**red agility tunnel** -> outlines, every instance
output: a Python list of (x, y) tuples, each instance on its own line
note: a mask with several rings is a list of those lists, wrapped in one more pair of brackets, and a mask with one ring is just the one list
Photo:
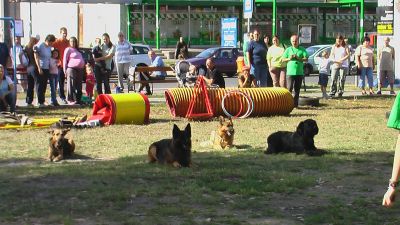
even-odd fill
[[(290, 92), (284, 88), (241, 88), (237, 89), (229, 88), (225, 89), (219, 88), (208, 88), (207, 90), (214, 116), (225, 115), (222, 108), (222, 100), (227, 93), (233, 90), (237, 90), (244, 93), (249, 96), (250, 96), (254, 104), (254, 109), (249, 116), (254, 117), (276, 115), (287, 115), (294, 109), (294, 101)], [(165, 91), (165, 95), (166, 101), (172, 115), (176, 117), (186, 117), (189, 105), (193, 95), (193, 88), (174, 88)], [(235, 115), (243, 114), (248, 106), (245, 99), (240, 95), (230, 95), (225, 99), (224, 106), (230, 114)], [(205, 98), (199, 95), (196, 98), (194, 107), (196, 112), (207, 112)]]
[(100, 120), (103, 124), (107, 125), (118, 124), (145, 124), (149, 123), (150, 104), (147, 96), (143, 94), (135, 93), (131, 93), (127, 94), (102, 94), (97, 97), (94, 103), (92, 115), (88, 120)]

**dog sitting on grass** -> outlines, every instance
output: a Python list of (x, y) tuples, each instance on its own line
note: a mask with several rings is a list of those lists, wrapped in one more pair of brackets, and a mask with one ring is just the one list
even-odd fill
[(271, 134), (267, 139), (267, 148), (265, 154), (287, 153), (306, 154), (312, 156), (317, 156), (321, 155), (326, 152), (322, 150), (317, 150), (314, 143), (314, 136), (318, 134), (319, 129), (315, 120), (311, 119), (307, 119), (307, 120), (300, 122), (295, 132), (283, 131), (279, 131)]
[(228, 147), (229, 148), (233, 147), (234, 134), (235, 130), (234, 131), (233, 125), (232, 118), (229, 118), (229, 120), (226, 120), (223, 116), (219, 116), (219, 125), (216, 132), (214, 130), (211, 134), (211, 138), (210, 139), (213, 143), (214, 148), (220, 148), (224, 149)]
[(161, 164), (170, 164), (176, 168), (185, 167), (191, 167), (191, 150), (192, 146), (191, 137), (191, 128), (190, 122), (182, 132), (175, 123), (173, 127), (172, 139), (165, 139), (152, 143), (149, 148), (148, 153), (148, 157), (149, 163), (157, 162)]
[(54, 161), (56, 162), (61, 160), (65, 158), (66, 157), (70, 157), (73, 155), (75, 148), (75, 144), (73, 140), (71, 138), (69, 139), (65, 137), (66, 135), (70, 130), (70, 128), (67, 129), (63, 128), (52, 128), (54, 129), (48, 133), (52, 133), (52, 137), (50, 137), (49, 142), (48, 158), (50, 161)]

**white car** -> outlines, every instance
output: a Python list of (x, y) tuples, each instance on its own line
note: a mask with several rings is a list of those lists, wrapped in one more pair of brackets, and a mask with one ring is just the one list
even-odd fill
[(131, 61), (131, 66), (149, 66), (151, 63), (151, 61), (149, 57), (148, 58), (148, 53), (151, 49), (152, 48), (148, 45), (138, 44), (131, 44), (133, 49), (130, 55)]

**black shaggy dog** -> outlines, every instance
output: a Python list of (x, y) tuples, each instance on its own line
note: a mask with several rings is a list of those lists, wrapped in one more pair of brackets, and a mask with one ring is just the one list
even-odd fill
[(314, 136), (318, 134), (319, 129), (315, 120), (311, 119), (307, 119), (307, 120), (300, 122), (295, 132), (283, 131), (279, 131), (271, 134), (267, 139), (267, 144), (268, 144), (265, 154), (287, 153), (292, 153), (301, 154), (305, 153), (311, 156), (317, 156), (321, 155), (326, 152), (322, 150), (317, 150), (314, 144)]
[(182, 132), (175, 123), (172, 131), (173, 136), (172, 139), (165, 139), (155, 142), (150, 145), (148, 152), (148, 158), (150, 163), (157, 162), (164, 164), (172, 164), (175, 168), (186, 167), (191, 167), (191, 150), (192, 146), (191, 137), (191, 127), (189, 123)]

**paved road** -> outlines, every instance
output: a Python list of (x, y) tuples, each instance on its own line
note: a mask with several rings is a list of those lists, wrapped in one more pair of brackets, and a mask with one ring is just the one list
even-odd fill
[[(170, 88), (174, 88), (177, 87), (177, 83), (167, 83), (163, 84), (154, 84), (154, 92), (157, 93), (162, 93), (166, 90)], [(231, 78), (225, 77), (226, 87), (237, 87), (237, 78), (235, 77)], [(312, 75), (305, 78), (306, 85), (307, 84), (314, 84), (314, 85), (318, 83), (318, 76), (316, 75)], [(22, 99), (25, 97), (26, 93), (18, 93), (17, 107), (18, 106), (22, 106), (22, 107), (26, 106), (25, 99)], [(320, 97), (321, 94), (318, 92), (304, 92), (304, 89), (301, 90), (301, 95), (304, 96)], [(346, 80), (346, 84), (350, 84), (353, 85), (356, 83), (355, 80), (355, 76), (348, 76)], [(349, 96), (360, 95), (360, 91), (346, 91), (343, 96)], [(166, 101), (162, 98), (158, 98), (152, 97), (150, 95), (150, 101), (155, 102), (159, 102)], [(45, 100), (49, 103), (50, 103), (50, 97)], [(34, 105), (36, 102), (36, 96), (35, 94), (35, 98)], [(61, 104), (61, 100), (59, 99), (59, 103)], [(49, 86), (48, 89), (49, 91)]]
[[(154, 90), (156, 93), (165, 91), (167, 89), (176, 87), (176, 84), (172, 83), (168, 83), (164, 84), (155, 84), (154, 86)], [(225, 77), (226, 88), (227, 87), (237, 87), (237, 78), (235, 77), (231, 78)], [(305, 78), (306, 85), (309, 84), (317, 84), (318, 82), (318, 75), (314, 74), (316, 75), (312, 75)], [(346, 77), (346, 84), (350, 84), (353, 85), (356, 83), (355, 80), (356, 76), (350, 76)]]

